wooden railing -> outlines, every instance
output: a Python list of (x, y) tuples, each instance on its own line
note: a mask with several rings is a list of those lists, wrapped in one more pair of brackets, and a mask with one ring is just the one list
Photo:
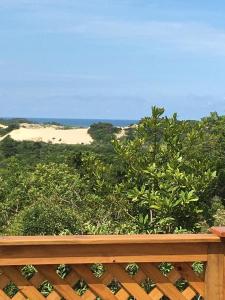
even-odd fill
[(144, 300), (189, 300), (193, 299), (220, 300), (225, 300), (224, 263), (224, 246), (225, 228), (213, 228), (211, 234), (153, 235), (101, 236), (19, 237), (0, 237), (0, 300), (7, 300), (11, 299), (18, 300), (58, 300), (62, 299), (71, 300), (93, 300), (97, 299), (108, 300), (129, 300), (133, 299)]

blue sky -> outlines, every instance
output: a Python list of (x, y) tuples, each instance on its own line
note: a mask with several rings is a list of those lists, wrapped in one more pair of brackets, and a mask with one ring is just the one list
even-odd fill
[(149, 114), (152, 105), (165, 106), (168, 115), (176, 111), (181, 118), (199, 118), (214, 110), (225, 115), (225, 0), (68, 0), (0, 0), (0, 94), (1, 116), (16, 117), (106, 118), (119, 119), (137, 119)]

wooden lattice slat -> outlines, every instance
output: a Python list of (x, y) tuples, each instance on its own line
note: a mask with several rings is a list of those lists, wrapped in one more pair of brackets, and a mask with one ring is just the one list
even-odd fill
[[(174, 263), (169, 271), (165, 275), (156, 263), (138, 263), (136, 271), (131, 274), (127, 264), (121, 264), (115, 263), (113, 264), (103, 264), (102, 273), (97, 275), (92, 269), (92, 265), (88, 264), (84, 264), (68, 265), (68, 273), (60, 276), (56, 265), (37, 265), (33, 267), (34, 271), (30, 278), (26, 278), (25, 272), (22, 272), (23, 268), (15, 266), (2, 266), (0, 272), (0, 299), (5, 300), (45, 300), (43, 299), (52, 300), (96, 300), (98, 296), (103, 300), (128, 300), (130, 296), (138, 300), (160, 300), (165, 296), (172, 300), (191, 300), (198, 295), (204, 297), (204, 290), (205, 284), (201, 277), (196, 274), (189, 263)], [(41, 288), (44, 284), (48, 284), (52, 287), (47, 295), (43, 295)], [(78, 291), (76, 286), (80, 282), (85, 282), (85, 288), (82, 292)], [(146, 292), (144, 285), (147, 281), (153, 283), (150, 291)], [(177, 284), (181, 280), (185, 281), (186, 285), (181, 291)], [(13, 295), (9, 293), (10, 284), (17, 288)], [(118, 288), (113, 290), (110, 287), (112, 282), (116, 283)]]
[(204, 286), (205, 288), (204, 282), (201, 276), (200, 275), (198, 276), (194, 273), (192, 268), (190, 264), (186, 263), (178, 263), (180, 264), (175, 264), (175, 268), (180, 275), (187, 280), (190, 286), (194, 289), (203, 297), (204, 297)]
[(22, 275), (16, 267), (8, 266), (10, 267), (2, 267), (2, 270), (7, 277), (15, 284), (24, 296), (30, 299), (45, 300), (45, 298), (34, 286), (30, 284), (28, 280), (22, 276)]
[(59, 277), (55, 270), (51, 267), (53, 266), (49, 266), (45, 265), (47, 266), (38, 266), (37, 268), (39, 272), (43, 274), (46, 279), (51, 283), (54, 288), (54, 290), (58, 292), (61, 296), (67, 300), (80, 300), (80, 297), (75, 293), (73, 289), (67, 281)]

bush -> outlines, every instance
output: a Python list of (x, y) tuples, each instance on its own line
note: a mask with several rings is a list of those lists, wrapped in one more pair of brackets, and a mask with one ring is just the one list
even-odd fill
[(76, 234), (80, 233), (79, 227), (76, 214), (73, 210), (69, 208), (59, 204), (53, 200), (46, 200), (35, 203), (31, 206), (26, 208), (18, 214), (12, 223), (9, 229), (8, 228), (8, 233), (14, 235), (58, 235), (64, 232), (68, 232), (72, 234)]
[(110, 123), (102, 122), (98, 122), (100, 123), (95, 123), (91, 125), (88, 131), (88, 132), (95, 141), (105, 142), (109, 142), (116, 136), (114, 135), (118, 133), (122, 130), (120, 128), (116, 127), (115, 127)]
[(7, 157), (15, 156), (17, 153), (17, 142), (13, 140), (10, 136), (6, 136), (8, 137), (4, 138), (0, 145), (0, 149), (4, 157), (9, 158)]

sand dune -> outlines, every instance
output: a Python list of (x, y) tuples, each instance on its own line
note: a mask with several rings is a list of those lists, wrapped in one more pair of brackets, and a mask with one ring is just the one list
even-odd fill
[[(56, 144), (89, 144), (94, 141), (88, 133), (88, 128), (72, 128), (74, 127), (68, 129), (63, 126), (54, 125), (36, 124), (21, 123), (19, 129), (16, 129), (5, 135), (0, 137), (0, 141), (4, 139), (6, 136), (10, 136), (13, 139), (17, 141), (27, 141), (42, 142)], [(130, 127), (123, 127), (120, 132), (115, 136), (119, 139), (126, 135), (126, 130)], [(7, 126), (0, 124), (0, 128), (6, 128)]]
[(59, 144), (89, 144), (93, 141), (91, 137), (88, 133), (88, 128), (79, 128), (65, 129), (61, 129), (64, 127), (57, 126), (51, 125), (53, 126), (44, 126), (37, 124), (21, 124), (20, 128), (12, 131), (10, 134), (11, 138), (18, 141), (22, 141), (26, 140), (31, 141), (40, 141), (48, 143)]

